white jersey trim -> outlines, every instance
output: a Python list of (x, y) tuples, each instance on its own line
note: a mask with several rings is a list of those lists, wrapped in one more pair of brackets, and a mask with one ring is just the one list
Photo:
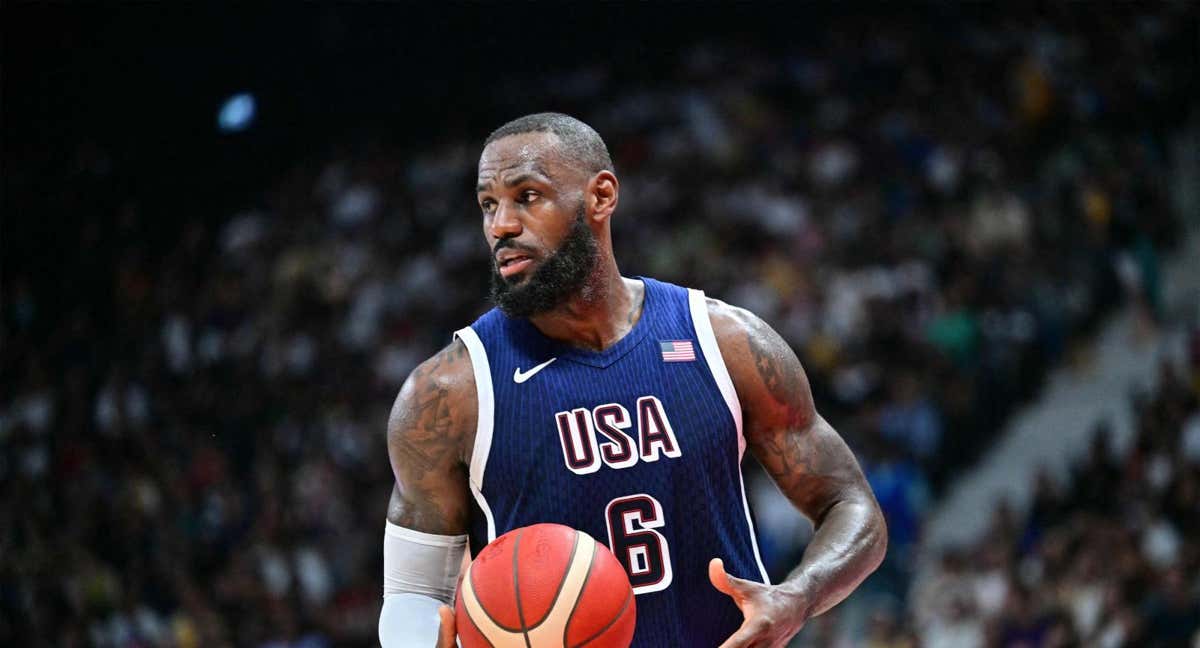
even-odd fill
[(689, 289), (689, 305), (693, 322), (701, 349), (719, 389), (730, 411), (736, 427), (738, 443), (738, 457), (740, 462), (744, 454), (746, 445), (742, 427), (742, 413), (737, 393), (726, 367), (712, 328), (705, 295), (701, 290)]
[(492, 443), (494, 423), (494, 394), (489, 361), (486, 350), (477, 333), (469, 325), (455, 332), (455, 337), (463, 342), (467, 349), (472, 365), (475, 382), (478, 405), (478, 422), (469, 467), (469, 484), (471, 492), (486, 518), (489, 544), (496, 536), (494, 517), (482, 491), (484, 476)]
[(688, 289), (689, 297), (689, 306), (698, 341), (711, 373), (729, 409), (736, 428), (738, 448), (738, 475), (743, 507), (754, 555), (763, 583), (770, 584), (757, 542), (755, 529), (748, 503), (741, 463), (746, 447), (746, 443), (743, 431), (742, 411), (735, 387), (729, 374), (711, 325), (706, 298), (702, 290)]

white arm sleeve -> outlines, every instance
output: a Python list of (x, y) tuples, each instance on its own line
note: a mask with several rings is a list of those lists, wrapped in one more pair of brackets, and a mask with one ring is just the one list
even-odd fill
[(385, 529), (384, 546), (384, 602), (379, 622), (379, 637), (383, 648), (431, 648), (436, 645), (439, 622), (437, 611), (441, 604), (452, 600), (467, 543), (467, 535), (447, 536), (424, 533), (402, 527), (388, 522)]
[(437, 611), (442, 602), (423, 595), (410, 593), (385, 594), (378, 627), (379, 638), (382, 648), (436, 648), (440, 623)]

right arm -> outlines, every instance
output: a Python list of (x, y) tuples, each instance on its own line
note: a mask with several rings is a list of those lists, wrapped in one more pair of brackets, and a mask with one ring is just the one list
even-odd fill
[(472, 367), (465, 345), (458, 339), (416, 368), (404, 383), (389, 415), (387, 435), (389, 457), (396, 480), (396, 485), (387, 520), (399, 526), (431, 534), (454, 535), (466, 533), (469, 520), (468, 468), (477, 420), (477, 404)]
[(460, 565), (458, 558), (464, 549), (469, 516), (468, 470), (477, 417), (477, 405), (472, 368), (466, 347), (457, 340), (415, 369), (403, 385), (389, 417), (387, 437), (389, 456), (396, 480), (388, 510), (384, 549), (384, 602), (379, 621), (379, 637), (384, 648), (454, 646), (453, 614), (444, 603), (450, 602)]

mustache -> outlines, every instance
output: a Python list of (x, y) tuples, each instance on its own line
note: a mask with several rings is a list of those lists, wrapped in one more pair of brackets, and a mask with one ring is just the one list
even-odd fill
[(515, 239), (509, 238), (498, 240), (493, 249), (493, 256), (503, 249), (510, 248), (521, 252), (536, 253), (537, 249), (531, 246), (529, 246), (516, 242)]

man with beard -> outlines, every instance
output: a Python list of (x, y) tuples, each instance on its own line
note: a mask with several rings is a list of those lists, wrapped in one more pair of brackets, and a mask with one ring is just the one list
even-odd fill
[[(455, 334), (454, 342), (414, 370), (400, 391), (389, 420), (388, 449), (396, 479), (385, 534), (385, 598), (379, 636), (384, 646), (453, 646), (456, 624), (449, 606), (468, 541), (472, 554), (509, 529), (552, 521), (582, 530), (610, 547), (630, 576), (638, 606), (634, 646), (782, 646), (811, 618), (840, 602), (881, 562), (887, 541), (881, 513), (854, 457), (836, 432), (816, 413), (804, 371), (792, 350), (774, 330), (753, 314), (678, 286), (619, 274), (612, 247), (610, 221), (618, 204), (619, 186), (606, 146), (591, 127), (564, 114), (542, 113), (515, 119), (490, 135), (479, 160), (477, 194), (485, 239), (492, 252), (492, 310)], [(739, 465), (747, 447), (796, 507), (817, 527), (799, 566), (781, 583), (770, 584), (759, 556)]]

